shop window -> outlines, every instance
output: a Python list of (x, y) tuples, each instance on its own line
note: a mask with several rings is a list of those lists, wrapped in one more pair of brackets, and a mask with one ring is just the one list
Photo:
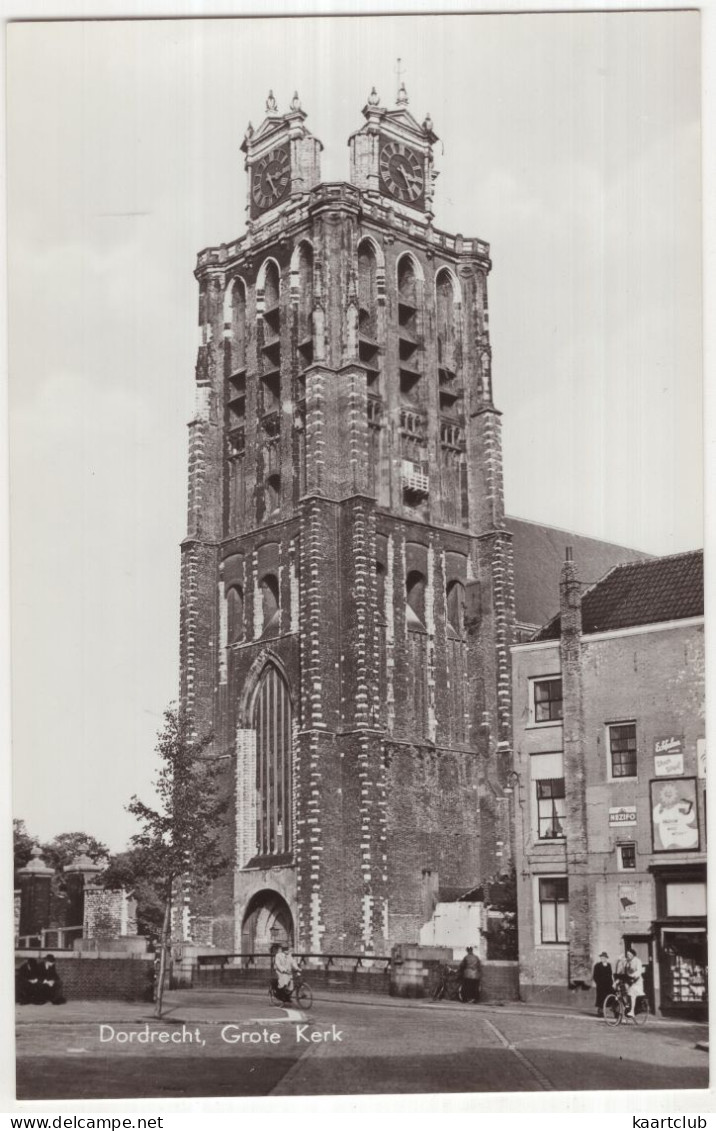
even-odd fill
[(708, 959), (706, 930), (699, 928), (678, 930), (662, 930), (662, 964), (661, 971), (663, 999), (667, 1004), (682, 1005), (706, 1004), (708, 999), (707, 986), (707, 973)]
[(565, 838), (564, 825), (566, 813), (565, 786), (564, 778), (549, 778), (536, 781), (538, 833), (539, 839), (550, 839)]
[(562, 687), (562, 681), (560, 677), (545, 679), (532, 680), (532, 711), (534, 723), (547, 723), (561, 720), (563, 716)]
[(625, 778), (632, 778), (637, 776), (637, 756), (636, 723), (621, 723), (609, 725), (609, 750), (611, 773), (612, 779)]
[(636, 843), (624, 843), (617, 846), (617, 851), (618, 869), (621, 871), (627, 871), (636, 870)]
[(538, 894), (540, 914), (540, 941), (547, 944), (564, 943), (568, 941), (567, 927), (568, 917), (568, 880), (566, 876), (538, 878)]
[(229, 589), (227, 596), (228, 610), (228, 643), (234, 643), (242, 639), (243, 635), (243, 614), (244, 610), (243, 593), (240, 586), (234, 586)]

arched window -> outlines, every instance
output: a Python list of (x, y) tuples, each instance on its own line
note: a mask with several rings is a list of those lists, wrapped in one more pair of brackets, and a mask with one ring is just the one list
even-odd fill
[(418, 309), (419, 301), (417, 275), (412, 257), (404, 254), (398, 262), (398, 334), (399, 360), (399, 383), (401, 397), (414, 405), (421, 401), (421, 385), (420, 381), (422, 368), (421, 348), (419, 342), (419, 316)]
[(243, 592), (240, 586), (236, 585), (230, 588), (227, 595), (228, 613), (228, 642), (233, 643), (241, 640), (244, 634), (243, 615), (244, 611)]
[(424, 628), (425, 616), (425, 590), (426, 580), (424, 574), (417, 570), (411, 570), (408, 574), (406, 580), (406, 621), (408, 628)]
[(267, 574), (262, 578), (260, 585), (262, 600), (262, 635), (273, 634), (278, 630), (279, 620), (279, 591), (277, 578), (272, 574)]
[(266, 264), (266, 269), (264, 277), (264, 313), (273, 311), (279, 305), (279, 274), (277, 264), (272, 260)]
[(359, 312), (359, 334), (375, 341), (377, 337), (377, 266), (375, 254), (372, 246), (369, 241), (364, 240), (359, 246), (358, 255), (358, 290)]
[(440, 365), (444, 365), (450, 369), (454, 369), (455, 335), (455, 317), (454, 294), (452, 282), (449, 272), (443, 270), (438, 274), (436, 287), (438, 357)]
[(257, 851), (260, 856), (280, 855), (290, 852), (292, 847), (291, 817), (292, 813), (292, 706), (286, 682), (274, 664), (268, 664), (260, 678), (255, 698), (253, 720), (256, 737), (256, 806), (257, 822), (256, 835)]
[(464, 634), (465, 612), (465, 589), (461, 582), (454, 580), (448, 584), (446, 592), (447, 606), (448, 634), (461, 638)]

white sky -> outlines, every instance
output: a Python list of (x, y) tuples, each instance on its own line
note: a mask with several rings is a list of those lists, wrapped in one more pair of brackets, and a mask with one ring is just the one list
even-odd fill
[(240, 145), (248, 120), (259, 125), (269, 87), (283, 110), (298, 89), (312, 131), (324, 142), (323, 179), (346, 179), (348, 142), (373, 83), (389, 108), (395, 104), (395, 58), (402, 57), (411, 110), (420, 121), (429, 109), (438, 135), (436, 226), (489, 241), (494, 265), (489, 285), (494, 394), (503, 416), (507, 512), (664, 554), (702, 545), (699, 40), (698, 13), (652, 13), (27, 24), (9, 27), (8, 88), (9, 295), (15, 811), (41, 838), (79, 828), (121, 848), (135, 826), (122, 807), (134, 791), (146, 794), (154, 769), (154, 737), (178, 684), (179, 548), (185, 525), (186, 427), (193, 405), (197, 288), (192, 274), (198, 249), (235, 238), (244, 230), (246, 186)]

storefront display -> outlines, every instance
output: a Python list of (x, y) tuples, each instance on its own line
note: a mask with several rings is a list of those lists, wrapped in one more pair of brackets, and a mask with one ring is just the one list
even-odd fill
[(661, 950), (662, 958), (662, 1000), (664, 1005), (707, 1004), (707, 954), (706, 931), (694, 929), (680, 931), (663, 929)]

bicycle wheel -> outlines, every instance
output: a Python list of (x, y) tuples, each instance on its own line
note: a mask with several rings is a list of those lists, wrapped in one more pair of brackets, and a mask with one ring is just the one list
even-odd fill
[(608, 1026), (616, 1026), (621, 1022), (623, 1013), (623, 1007), (620, 998), (615, 994), (609, 994), (605, 1000), (602, 1007), (603, 1017)]
[(635, 1024), (639, 1026), (645, 1025), (648, 1019), (650, 1010), (648, 1000), (646, 997), (642, 996), (637, 999), (635, 1004), (633, 1018)]
[(465, 986), (463, 982), (458, 985), (457, 994), (457, 1000), (463, 1003), (466, 1001)]
[(432, 1000), (435, 1001), (442, 1000), (446, 994), (446, 984), (444, 980), (440, 980), (437, 984), (432, 993)]
[(296, 1002), (302, 1009), (306, 1010), (310, 1009), (313, 1001), (312, 992), (307, 983), (303, 982), (297, 987), (295, 992)]
[(274, 986), (272, 982), (270, 982), (268, 987), (269, 999), (271, 1005), (277, 1005), (277, 999)]

